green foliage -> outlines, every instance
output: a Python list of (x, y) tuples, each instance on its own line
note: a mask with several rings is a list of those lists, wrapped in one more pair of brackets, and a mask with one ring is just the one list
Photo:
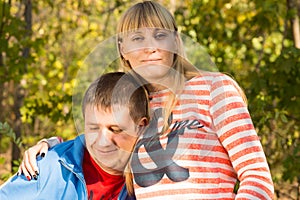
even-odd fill
[[(290, 165), (285, 162), (291, 161), (297, 157), (297, 150), (300, 144), (299, 127), (300, 114), (298, 109), (300, 101), (300, 97), (299, 88), (300, 84), (299, 79), (300, 50), (298, 50), (293, 47), (284, 47), (280, 55), (273, 62), (265, 61), (267, 67), (261, 67), (249, 74), (248, 80), (257, 80), (249, 88), (250, 103), (249, 107), (253, 114), (253, 119), (256, 123), (256, 127), (260, 130), (262, 141), (266, 148), (266, 152), (273, 174), (274, 180), (279, 180), (282, 178), (297, 181), (299, 170), (298, 165), (292, 164)], [(282, 165), (282, 161), (284, 161), (285, 165)]]
[(291, 182), (295, 181), (295, 176), (299, 182), (300, 176), (299, 172), (300, 170), (300, 146), (298, 145), (299, 146), (294, 146), (293, 149), (292, 153), (288, 156), (287, 156), (283, 162), (284, 169), (283, 178), (284, 180), (288, 180)]
[(10, 138), (12, 142), (14, 142), (17, 146), (21, 147), (22, 146), (22, 142), (20, 138), (16, 138), (15, 132), (13, 130), (8, 124), (7, 122), (2, 123), (1, 121), (0, 123), (0, 137), (3, 138), (1, 137), (6, 137)]
[[(1, 144), (0, 142), (1, 147), (0, 149), (7, 149), (9, 146), (9, 142), (13, 142), (15, 144), (20, 148), (22, 147), (23, 141), (19, 138), (17, 138), (15, 133), (8, 123), (6, 122), (2, 123), (1, 121), (0, 124), (0, 132)], [(10, 171), (8, 172), (2, 173), (0, 176), (0, 180), (6, 181), (12, 174)], [(15, 167), (11, 170), (14, 174), (18, 169), (17, 165), (18, 167), (20, 164), (20, 160), (14, 160), (13, 162)], [(4, 165), (7, 160), (7, 158), (0, 156), (0, 165)]]

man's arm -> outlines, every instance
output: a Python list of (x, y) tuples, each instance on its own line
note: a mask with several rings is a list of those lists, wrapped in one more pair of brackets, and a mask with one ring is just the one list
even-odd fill
[(25, 175), (18, 175), (16, 174), (13, 176), (0, 186), (0, 199), (3, 200), (13, 200), (24, 199), (28, 200), (32, 199), (36, 199), (36, 194), (38, 193), (39, 185), (39, 180), (34, 180), (28, 181)]

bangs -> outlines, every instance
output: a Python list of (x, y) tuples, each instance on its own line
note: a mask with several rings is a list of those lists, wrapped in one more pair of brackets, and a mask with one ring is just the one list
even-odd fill
[(130, 8), (124, 15), (119, 24), (118, 32), (121, 33), (121, 32), (134, 31), (140, 28), (159, 28), (166, 29), (174, 31), (174, 30), (177, 31), (177, 27), (175, 26), (175, 22), (171, 14), (167, 10), (160, 6), (158, 7), (155, 3), (151, 2), (150, 3), (144, 2), (140, 3), (135, 6)]

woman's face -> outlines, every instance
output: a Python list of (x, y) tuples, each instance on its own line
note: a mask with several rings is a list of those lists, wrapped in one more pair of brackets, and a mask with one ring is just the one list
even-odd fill
[(120, 48), (123, 58), (129, 62), (133, 70), (135, 71), (148, 81), (156, 81), (166, 77), (169, 71), (171, 66), (172, 66), (177, 45), (176, 40), (176, 34), (172, 31), (166, 29), (154, 28), (143, 28), (123, 34), (122, 41)]

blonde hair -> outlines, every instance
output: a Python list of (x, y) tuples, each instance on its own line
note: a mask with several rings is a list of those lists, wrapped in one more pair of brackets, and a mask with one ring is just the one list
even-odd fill
[[(171, 92), (165, 102), (164, 108), (163, 119), (163, 128), (161, 134), (168, 133), (166, 132), (169, 128), (168, 119), (171, 113), (177, 102), (176, 95), (183, 89), (185, 81), (199, 74), (199, 72), (192, 64), (187, 61), (186, 56), (184, 50), (183, 43), (178, 33), (178, 29), (175, 20), (173, 16), (166, 8), (159, 4), (155, 2), (151, 1), (143, 1), (132, 6), (124, 13), (119, 21), (117, 28), (117, 33), (119, 34), (117, 44), (120, 56), (121, 65), (125, 71), (133, 70), (129, 62), (125, 60), (121, 53), (120, 48), (120, 42), (122, 42), (121, 33), (127, 33), (125, 32), (136, 30), (140, 28), (161, 28), (169, 30), (174, 32), (176, 37), (177, 47), (176, 53), (174, 53), (174, 60), (172, 68), (177, 71), (174, 75), (174, 84), (171, 91), (175, 91), (175, 93)], [(126, 180), (126, 184), (128, 192), (132, 195), (133, 191), (132, 174), (127, 173), (125, 174)], [(148, 85), (148, 89), (151, 91), (152, 89), (150, 85)], [(128, 170), (130, 167), (128, 164)]]
[[(173, 91), (180, 92), (184, 85), (186, 79), (189, 79), (199, 74), (196, 68), (190, 63), (186, 59), (186, 58), (182, 41), (178, 34), (177, 30), (178, 30), (175, 20), (171, 13), (164, 7), (157, 3), (152, 1), (145, 1), (136, 4), (130, 8), (124, 13), (119, 21), (117, 28), (117, 32), (119, 35), (118, 40), (118, 48), (121, 60), (121, 64), (125, 71), (131, 70), (132, 69), (129, 62), (124, 59), (121, 53), (120, 48), (120, 43), (122, 40), (120, 33), (125, 33), (129, 31), (136, 30), (140, 28), (161, 28), (166, 29), (172, 31), (176, 34), (177, 47), (177, 51), (174, 55), (174, 60), (172, 68), (178, 72), (174, 74), (174, 80)], [(171, 93), (168, 98), (165, 105), (164, 122), (164, 127), (162, 133), (168, 129), (168, 118), (172, 110), (176, 103), (176, 94)], [(151, 87), (149, 89), (151, 92)]]

